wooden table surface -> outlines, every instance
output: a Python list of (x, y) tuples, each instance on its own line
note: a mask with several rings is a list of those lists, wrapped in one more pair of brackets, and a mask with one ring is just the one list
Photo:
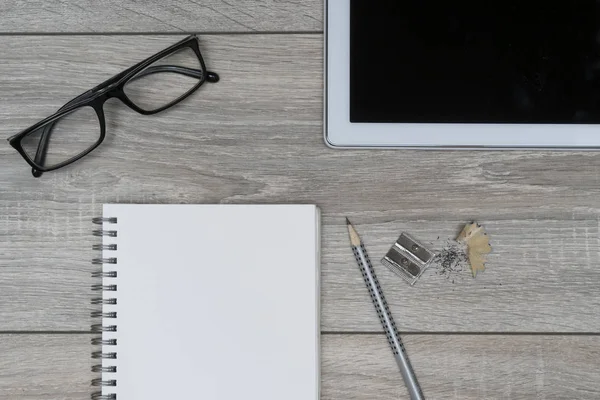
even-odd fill
[(83, 399), (91, 393), (90, 325), (91, 245), (91, 217), (100, 215), (102, 203), (316, 203), (323, 211), (322, 286), (322, 399), (389, 399), (408, 397), (349, 249), (343, 217), (348, 216), (357, 225), (374, 259), (381, 257), (401, 231), (407, 231), (438, 249), (469, 220), (478, 220), (488, 228), (494, 249), (486, 271), (473, 280), (466, 271), (449, 279), (430, 270), (413, 289), (376, 263), (376, 267), (427, 399), (596, 399), (600, 397), (600, 222), (600, 152), (330, 150), (323, 144), (323, 0), (201, 0), (162, 1), (4, 0), (0, 6), (0, 138), (6, 138), (55, 111), (74, 96), (192, 32), (198, 33), (207, 66), (222, 75), (219, 84), (208, 85), (179, 105), (157, 116), (140, 116), (114, 100), (106, 104), (108, 137), (100, 148), (76, 164), (34, 180), (26, 163), (5, 141), (0, 143), (0, 399)]

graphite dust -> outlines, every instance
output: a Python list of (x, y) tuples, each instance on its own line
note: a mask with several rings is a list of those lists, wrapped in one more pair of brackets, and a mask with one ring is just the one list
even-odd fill
[(435, 269), (437, 274), (442, 276), (453, 283), (458, 279), (462, 279), (464, 276), (463, 271), (470, 271), (469, 261), (464, 248), (465, 247), (449, 239), (444, 247), (435, 257), (433, 261)]

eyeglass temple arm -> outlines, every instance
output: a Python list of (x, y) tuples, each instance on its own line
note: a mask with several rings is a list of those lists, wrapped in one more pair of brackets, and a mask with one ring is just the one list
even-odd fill
[[(177, 73), (197, 79), (201, 79), (203, 74), (203, 70), (171, 65), (151, 66), (130, 79), (133, 81), (154, 73), (169, 72)], [(71, 100), (58, 110), (59, 112), (83, 100), (87, 97), (94, 94), (98, 90), (120, 80), (124, 76), (137, 66), (134, 66), (112, 77), (93, 88)], [(53, 121), (43, 129), (34, 160), (35, 163), (41, 165), (45, 160), (50, 134), (55, 124)], [(219, 77), (216, 73), (208, 71), (206, 79), (210, 82), (218, 82)], [(39, 177), (44, 173), (32, 167), (32, 173), (34, 177)]]
[[(130, 81), (134, 81), (146, 76), (156, 73), (169, 72), (181, 74), (190, 77), (198, 79), (202, 79), (204, 73), (202, 70), (191, 68), (173, 65), (162, 65), (150, 67), (140, 72), (130, 79)], [(215, 73), (207, 70), (206, 75), (206, 80), (212, 83), (218, 82), (219, 76)]]

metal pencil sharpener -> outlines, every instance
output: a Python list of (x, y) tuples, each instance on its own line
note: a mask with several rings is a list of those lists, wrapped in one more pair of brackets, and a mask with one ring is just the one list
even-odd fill
[(403, 232), (381, 261), (384, 265), (394, 273), (402, 278), (412, 286), (416, 282), (431, 263), (435, 254), (409, 235)]

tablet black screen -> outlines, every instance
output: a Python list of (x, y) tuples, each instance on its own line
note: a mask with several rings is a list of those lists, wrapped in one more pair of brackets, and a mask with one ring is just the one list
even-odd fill
[(575, 0), (552, 2), (536, 0), (449, 1), (433, 0), (351, 0), (350, 91), (350, 116), (352, 122), (519, 123), (600, 123), (600, 39), (599, 8), (593, 0)]

